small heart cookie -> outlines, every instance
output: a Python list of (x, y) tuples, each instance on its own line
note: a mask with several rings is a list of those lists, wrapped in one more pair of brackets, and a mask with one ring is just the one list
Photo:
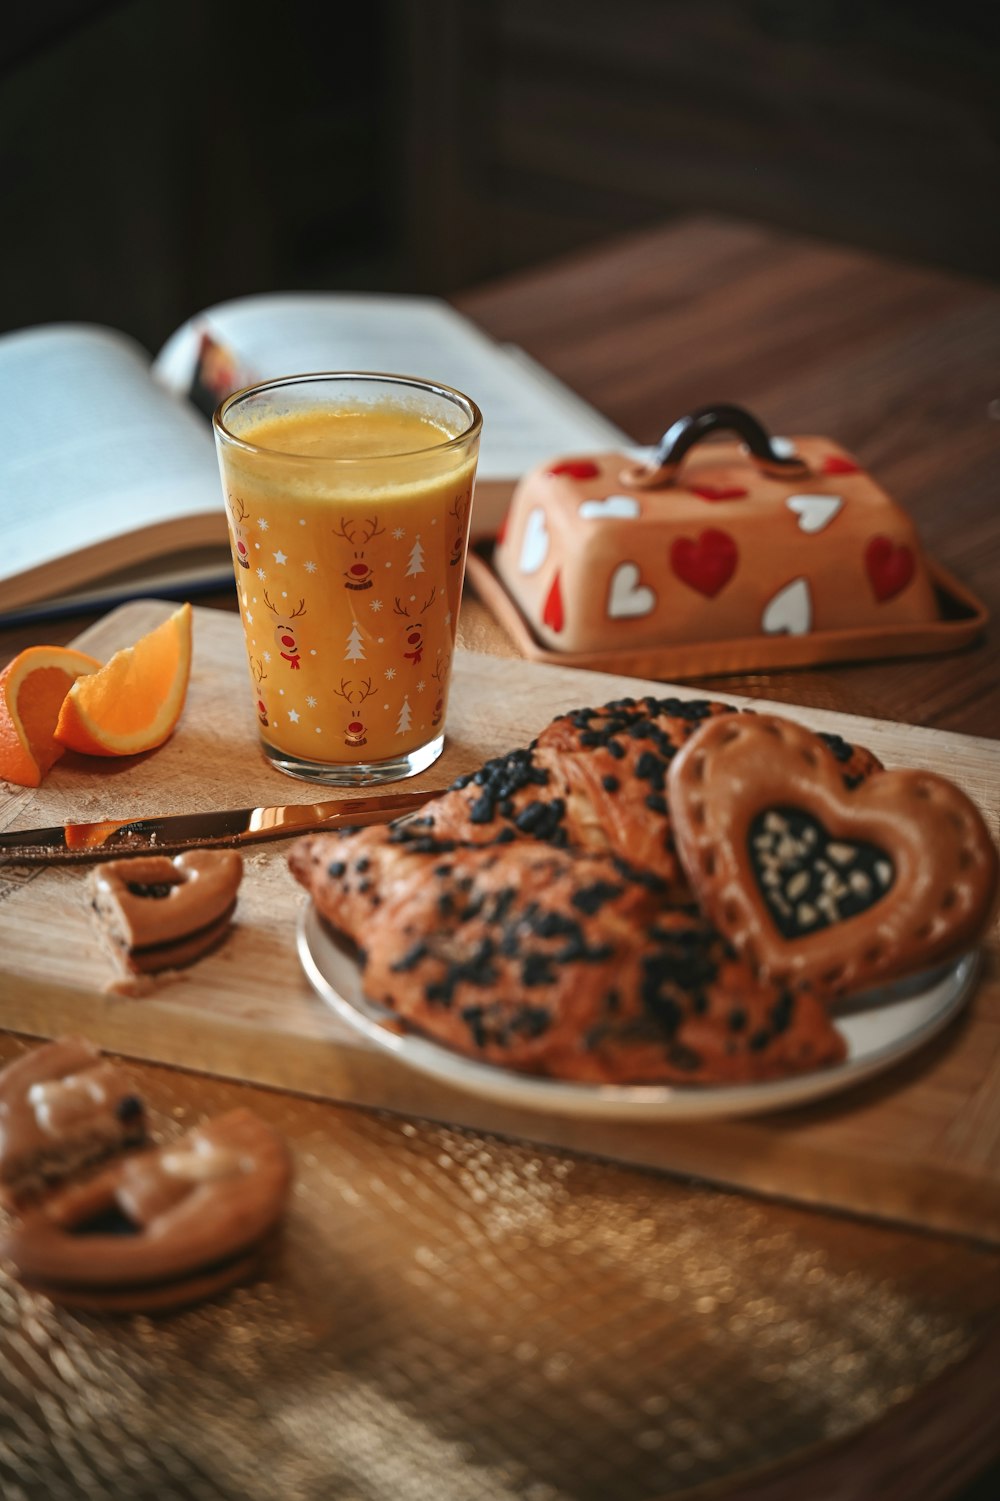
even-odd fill
[(171, 859), (163, 855), (111, 861), (95, 869), (91, 882), (94, 915), (111, 949), (128, 973), (146, 973), (190, 964), (224, 937), (233, 913), (242, 874), (242, 857), (235, 851), (192, 851)]
[(119, 1161), (92, 1178), (63, 1187), (41, 1207), (30, 1211), (0, 1239), (0, 1252), (24, 1285), (68, 1306), (111, 1312), (151, 1311), (189, 1304), (245, 1277), (259, 1248), (284, 1212), (292, 1177), (291, 1156), (283, 1139), (267, 1123), (244, 1108), (199, 1125), (173, 1145), (155, 1147)]
[(706, 722), (679, 753), (669, 769), (668, 792), (678, 853), (704, 912), (759, 974), (777, 982), (812, 985), (825, 996), (849, 993), (929, 967), (961, 953), (977, 941), (991, 917), (998, 884), (998, 856), (978, 810), (960, 790), (942, 778), (917, 770), (881, 771), (848, 790), (834, 755), (819, 737), (793, 722), (766, 715), (740, 715)]

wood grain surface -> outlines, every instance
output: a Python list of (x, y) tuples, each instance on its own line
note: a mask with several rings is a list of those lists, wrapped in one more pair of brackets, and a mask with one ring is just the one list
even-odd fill
[[(5, 1025), (42, 1037), (75, 1029), (124, 1054), (335, 1099), (385, 1107), (699, 1177), (774, 1196), (865, 1213), (1000, 1244), (1000, 966), (995, 938), (988, 948), (984, 978), (966, 1014), (943, 1038), (879, 1080), (825, 1103), (754, 1120), (662, 1125), (574, 1120), (498, 1106), (415, 1074), (354, 1036), (312, 992), (295, 957), (294, 934), (303, 895), (287, 873), (283, 843), (249, 849), (236, 929), (224, 948), (176, 978), (165, 978), (139, 998), (109, 991), (115, 977), (91, 919), (85, 870), (78, 867), (0, 867), (0, 971)], [(39, 790), (11, 790), (0, 799), (0, 828), (281, 801), (312, 802), (316, 790), (272, 772), (258, 752), (239, 621), (228, 613), (196, 610), (194, 669), (187, 708), (175, 737), (156, 754), (103, 764), (67, 755)], [(626, 694), (657, 690), (658, 685), (459, 652), (445, 756), (414, 785), (442, 786), (489, 755), (529, 741), (556, 712)], [(1000, 749), (993, 742), (811, 709), (800, 714), (807, 723), (870, 746), (888, 763), (945, 771), (978, 802), (996, 837), (1000, 815)], [(80, 646), (103, 658), (159, 621), (171, 607), (147, 601), (123, 607), (80, 638)]]
[[(730, 400), (747, 406), (778, 434), (827, 434), (845, 445), (913, 515), (926, 548), (988, 604), (993, 619), (984, 642), (957, 657), (830, 668), (822, 675), (841, 703), (904, 721), (1000, 737), (1000, 290), (992, 285), (743, 222), (705, 217), (676, 221), (471, 292), (457, 299), (460, 309), (498, 338), (519, 344), (643, 444), (655, 441), (676, 417), (704, 404)], [(793, 674), (772, 674), (764, 688), (772, 698), (795, 692)]]

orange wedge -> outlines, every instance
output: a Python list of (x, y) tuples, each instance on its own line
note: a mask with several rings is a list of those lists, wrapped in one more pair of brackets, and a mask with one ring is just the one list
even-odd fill
[(63, 753), (64, 747), (53, 737), (62, 704), (73, 683), (83, 675), (95, 673), (102, 666), (97, 659), (69, 648), (36, 645), (23, 651), (0, 673), (0, 777), (21, 786), (38, 787), (46, 773)]
[(153, 749), (170, 737), (183, 709), (190, 671), (192, 625), (190, 604), (185, 604), (159, 626), (142, 637), (132, 646), (119, 651), (97, 672), (75, 682), (63, 702), (54, 734), (66, 748), (98, 756), (126, 756)]

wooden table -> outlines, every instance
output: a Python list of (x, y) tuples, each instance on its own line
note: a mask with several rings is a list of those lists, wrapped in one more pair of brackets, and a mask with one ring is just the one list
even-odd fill
[[(1000, 514), (996, 494), (1000, 460), (1000, 292), (983, 285), (750, 225), (693, 218), (461, 296), (457, 305), (497, 338), (519, 344), (641, 442), (652, 442), (677, 415), (713, 400), (745, 403), (781, 433), (829, 433), (852, 449), (911, 510), (931, 551), (1000, 614)], [(869, 1495), (872, 1474), (899, 1470), (881, 1496), (981, 1501), (1000, 1492), (997, 1451), (998, 1436), (983, 1419), (983, 1397), (1000, 1370), (1000, 1329), (994, 1317), (972, 1357), (857, 1439), (807, 1457), (795, 1474), (764, 1478), (739, 1494), (761, 1500), (809, 1494)], [(733, 691), (1000, 738), (1000, 630), (993, 624), (981, 644), (958, 656), (762, 675), (732, 681)], [(468, 599), (461, 627), (466, 644), (504, 654), (512, 649), (482, 608)], [(38, 626), (0, 633), (0, 663), (39, 637)], [(68, 641), (93, 617), (81, 617), (44, 628), (52, 642)], [(928, 1237), (901, 1235), (924, 1254)], [(843, 1229), (862, 1243), (867, 1229), (860, 1225)], [(938, 1429), (942, 1411), (958, 1415)], [(724, 693), (726, 681), (714, 680), (712, 692)], [(763, 1205), (763, 1216), (785, 1212)]]

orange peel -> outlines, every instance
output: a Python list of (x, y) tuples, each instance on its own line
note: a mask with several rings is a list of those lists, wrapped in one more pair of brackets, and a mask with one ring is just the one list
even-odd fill
[(0, 674), (0, 777), (19, 786), (36, 787), (66, 748), (54, 736), (62, 704), (75, 682), (100, 670), (101, 664), (97, 659), (71, 648), (40, 645), (28, 648), (17, 655)]
[(75, 682), (64, 699), (55, 730), (56, 739), (65, 747), (87, 754), (108, 757), (133, 755), (156, 748), (169, 738), (178, 721), (185, 702), (191, 666), (192, 624), (191, 605), (184, 604), (160, 625), (114, 655), (99, 671)]

